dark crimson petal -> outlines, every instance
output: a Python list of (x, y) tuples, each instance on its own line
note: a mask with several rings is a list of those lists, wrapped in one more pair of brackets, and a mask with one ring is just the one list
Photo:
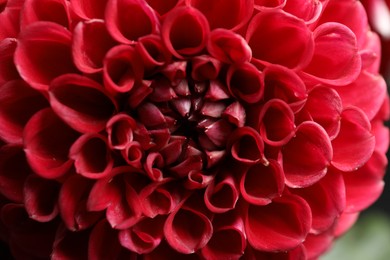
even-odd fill
[(14, 53), (16, 49), (17, 44), (17, 40), (13, 38), (7, 38), (0, 41), (0, 64), (2, 64), (0, 68), (0, 85), (2, 85), (8, 81), (20, 78), (20, 77), (16, 69), (16, 67), (14, 63)]
[(75, 72), (77, 71), (72, 61), (71, 48), (72, 34), (62, 26), (58, 24), (50, 22), (44, 22), (40, 21), (32, 24), (25, 28), (24, 29), (19, 36), (18, 43), (15, 53), (14, 60), (21, 77), (33, 87), (39, 90), (47, 90), (51, 80), (62, 74)]
[(70, 149), (69, 158), (73, 159), (76, 172), (87, 178), (96, 179), (106, 177), (110, 172), (113, 167), (114, 162), (111, 153), (111, 151), (108, 145), (106, 137), (99, 134), (85, 134), (78, 138), (74, 143)]
[(146, 73), (153, 73), (155, 69), (162, 66), (166, 63), (171, 60), (171, 55), (164, 45), (163, 45), (161, 37), (153, 34), (154, 35), (149, 35), (139, 38), (136, 48), (143, 61)]
[[(188, 83), (186, 79), (186, 74), (187, 74), (186, 70), (187, 66), (187, 61), (173, 61), (165, 66), (162, 70), (162, 73), (170, 80), (171, 84), (175, 86), (176, 86), (177, 84), (178, 88), (183, 88), (189, 91), (189, 90), (185, 88), (188, 88)], [(182, 89), (179, 93), (184, 96), (191, 93), (187, 92), (186, 95)]]
[(133, 132), (137, 127), (136, 122), (133, 118), (126, 114), (122, 113), (114, 116), (107, 122), (106, 129), (108, 137), (108, 143), (111, 149), (117, 149), (121, 150), (126, 148), (133, 140)]
[(228, 89), (220, 81), (216, 80), (211, 80), (213, 81), (210, 81), (209, 87), (205, 95), (205, 98), (209, 99), (212, 101), (217, 101), (227, 99), (230, 97)]
[(163, 173), (160, 169), (164, 168), (164, 162), (162, 156), (158, 153), (153, 152), (148, 154), (145, 162), (144, 165), (145, 172), (152, 181), (157, 182), (161, 181), (163, 178)]
[(272, 203), (264, 206), (249, 205), (245, 221), (245, 229), (249, 244), (254, 248), (258, 250), (272, 252), (272, 251), (289, 250), (295, 248), (303, 242), (309, 232), (311, 225), (311, 218), (310, 207), (303, 199), (298, 196), (285, 194), (283, 197), (275, 198)]
[(241, 100), (248, 103), (255, 103), (259, 101), (263, 97), (264, 89), (264, 84), (262, 74), (255, 66), (249, 63), (242, 63), (230, 67), (227, 73), (227, 86), (231, 94)]
[(122, 43), (127, 44), (131, 44), (138, 40), (140, 37), (158, 32), (159, 30), (159, 24), (157, 16), (154, 10), (143, 0), (108, 0), (105, 12), (105, 19), (108, 30), (113, 38)]
[(309, 187), (302, 189), (292, 189), (292, 192), (298, 195), (307, 201), (311, 209), (312, 215), (312, 222), (311, 233), (318, 234), (323, 232), (332, 227), (340, 216), (346, 205), (346, 190), (342, 174), (336, 171), (329, 171), (320, 181)]
[(310, 259), (317, 259), (322, 255), (328, 250), (329, 250), (332, 245), (334, 239), (334, 235), (333, 234), (332, 229), (329, 230), (324, 232), (320, 234), (309, 234), (303, 244), (306, 250), (306, 254), (309, 260)]
[(231, 134), (234, 129), (232, 124), (230, 124), (227, 120), (221, 119), (208, 125), (204, 128), (204, 132), (211, 142), (218, 147), (224, 147), (226, 144)]
[(208, 23), (204, 15), (196, 9), (189, 7), (177, 7), (165, 17), (162, 27), (162, 40), (169, 51), (177, 58), (183, 58), (183, 56), (190, 56), (198, 53), (202, 51), (207, 43), (209, 31), (210, 31)]
[(163, 228), (165, 220), (165, 217), (158, 217), (154, 218), (144, 218), (139, 222), (129, 229), (121, 230), (119, 234), (119, 239), (122, 246), (138, 254), (146, 254), (152, 252), (160, 243), (163, 238)]
[(186, 137), (180, 137), (176, 139), (171, 138), (170, 143), (160, 150), (159, 152), (162, 156), (164, 160), (165, 164), (169, 165), (173, 163), (177, 160), (178, 160), (183, 151), (183, 146), (186, 141)]
[(370, 121), (371, 120), (378, 112), (383, 102), (382, 102), (386, 97), (386, 83), (382, 76), (376, 75), (363, 71), (359, 76), (356, 81), (349, 85), (337, 88), (337, 91), (341, 98), (344, 107), (351, 106), (355, 106), (364, 111)]
[(61, 217), (68, 230), (73, 231), (77, 231), (87, 229), (98, 221), (102, 214), (96, 212), (92, 212), (88, 211), (86, 205), (88, 196), (93, 184), (94, 183), (90, 180), (78, 175), (72, 175), (66, 179), (60, 190), (58, 203)]
[(229, 4), (222, 4), (219, 2), (212, 2), (204, 0), (186, 0), (186, 3), (196, 8), (202, 12), (206, 17), (212, 29), (217, 28), (225, 28), (231, 30), (237, 30), (245, 25), (251, 17), (253, 12), (254, 4), (254, 0), (234, 0), (229, 2)]
[(103, 61), (103, 79), (105, 88), (110, 92), (115, 94), (120, 93), (129, 92), (133, 88), (135, 84), (141, 82), (143, 76), (144, 70), (141, 58), (135, 48), (131, 46), (125, 45), (118, 45), (109, 50)]
[(58, 182), (41, 178), (35, 175), (30, 175), (27, 179), (24, 185), (24, 204), (27, 212), (31, 218), (39, 222), (47, 222), (53, 220), (58, 214), (58, 206), (57, 204), (60, 185)]
[(97, 223), (94, 227), (91, 232), (89, 237), (88, 248), (88, 259), (93, 260), (97, 260), (118, 259), (121, 252), (121, 246), (119, 242), (118, 236), (118, 232), (116, 230), (112, 229), (107, 220), (104, 219)]
[(303, 111), (309, 114), (311, 119), (323, 127), (329, 136), (332, 141), (338, 134), (340, 129), (340, 122), (341, 114), (343, 107), (342, 101), (337, 91), (333, 89), (328, 87), (319, 86), (312, 89), (308, 92), (308, 97), (305, 104)]
[(265, 103), (260, 112), (259, 119), (260, 124), (259, 131), (265, 143), (274, 146), (280, 146), (284, 145), (292, 138), (295, 133), (294, 114), (290, 107), (283, 101), (279, 99), (273, 99)]
[(141, 80), (143, 81), (138, 84), (136, 84), (130, 94), (127, 104), (133, 109), (137, 107), (145, 98), (153, 92), (153, 90), (150, 86), (152, 83), (152, 81), (146, 80)]
[(266, 166), (262, 164), (257, 164), (253, 165), (245, 171), (241, 178), (240, 183), (240, 191), (243, 198), (248, 202), (255, 205), (266, 205), (270, 203), (273, 199), (281, 196), (284, 189), (284, 175), (282, 169), (280, 165), (277, 161), (273, 160), (269, 160), (269, 164)]
[(67, 74), (59, 77), (52, 81), (49, 90), (50, 103), (53, 109), (59, 116), (63, 120), (74, 129), (80, 132), (85, 133), (98, 132), (104, 129), (106, 123), (115, 112), (116, 110), (116, 102), (108, 95), (100, 84), (86, 77), (75, 74)]
[(56, 229), (58, 225), (58, 221), (54, 221), (43, 223), (35, 221), (30, 218), (22, 205), (16, 204), (7, 204), (1, 208), (1, 221), (6, 225), (10, 232), (9, 242), (11, 246), (11, 250), (14, 256), (20, 256), (24, 257), (18, 259), (49, 259), (52, 251), (52, 247)]
[(337, 137), (331, 142), (334, 150), (334, 154), (332, 162), (332, 165), (338, 169), (344, 171), (354, 171), (368, 161), (372, 154), (375, 146), (375, 137), (371, 132), (371, 126), (365, 114), (360, 109), (351, 107), (344, 109), (341, 115), (341, 124), (340, 131)]
[(207, 175), (201, 172), (197, 171), (190, 171), (187, 177), (188, 179), (185, 181), (184, 186), (185, 188), (190, 190), (197, 189), (202, 189), (206, 187), (210, 184), (214, 177), (214, 176)]
[(252, 57), (252, 51), (245, 39), (240, 35), (233, 32), (229, 30), (223, 29), (215, 29), (210, 32), (209, 39), (207, 45), (207, 49), (210, 54), (215, 58), (226, 63), (240, 63), (249, 62)]
[(252, 164), (261, 163), (267, 166), (268, 162), (264, 156), (264, 144), (262, 139), (259, 133), (252, 128), (244, 126), (245, 127), (237, 128), (231, 135), (229, 141), (229, 148), (232, 156), (236, 160), (242, 163), (252, 165)]
[(32, 115), (49, 104), (48, 103), (42, 94), (31, 88), (28, 84), (21, 80), (14, 80), (6, 83), (0, 87), (0, 138), (9, 143), (22, 144), (23, 140), (23, 128)]
[[(70, 27), (70, 19), (69, 3), (65, 0), (26, 0), (21, 11), (20, 18), (20, 25), (22, 29), (33, 23), (39, 21), (48, 21), (56, 23), (66, 28)], [(42, 8), (43, 5), (46, 8)]]
[(217, 179), (216, 179), (208, 185), (204, 194), (204, 201), (207, 207), (211, 212), (216, 213), (223, 213), (228, 211), (234, 209), (238, 200), (240, 195), (238, 186), (232, 173), (225, 173), (224, 176), (217, 176)]
[(129, 143), (128, 143), (124, 150), (120, 151), (127, 164), (134, 167), (138, 169), (142, 169), (142, 160), (144, 156), (144, 151), (141, 146), (139, 142), (134, 141)]
[(284, 147), (282, 151), (283, 161), (283, 168), (286, 180), (286, 184), (290, 187), (306, 187), (311, 185), (318, 181), (323, 177), (324, 177), (330, 164), (333, 154), (332, 146), (328, 136), (324, 129), (314, 122), (305, 122), (298, 126), (295, 135)]
[(259, 62), (266, 65), (271, 64), (279, 64), (292, 69), (299, 69), (304, 67), (309, 63), (312, 58), (314, 49), (314, 42), (311, 30), (310, 31), (302, 20), (279, 10), (270, 10), (268, 11), (260, 12), (253, 18), (249, 24), (246, 36), (247, 41), (252, 50), (253, 58)]
[[(109, 49), (115, 45), (115, 42), (109, 34), (106, 28), (105, 24), (103, 20), (92, 20), (90, 21), (82, 22), (78, 23), (73, 32), (72, 52), (73, 56), (73, 60), (77, 68), (81, 71), (87, 73), (96, 73), (101, 71), (103, 67), (103, 59)], [(95, 44), (98, 42), (100, 44)]]
[(175, 7), (181, 4), (184, 0), (167, 0), (163, 1), (157, 0), (146, 0), (146, 1), (158, 14), (162, 16), (171, 10)]
[[(304, 69), (304, 75), (308, 77), (309, 79), (331, 85), (346, 85), (356, 80), (361, 70), (361, 58), (358, 52), (358, 48), (355, 35), (353, 33), (349, 28), (341, 24), (330, 22), (320, 26), (313, 32), (314, 40), (314, 54), (309, 64)], [(333, 55), (329, 55), (330, 50)]]
[(166, 240), (171, 247), (177, 251), (184, 254), (191, 254), (199, 249), (204, 247), (210, 239), (213, 233), (213, 228), (211, 223), (208, 217), (201, 213), (193, 209), (186, 207), (181, 207), (176, 211), (171, 213), (168, 217), (165, 223), (164, 228), (164, 233)]
[(23, 203), (23, 189), (24, 183), (29, 175), (33, 173), (29, 166), (27, 161), (22, 147), (18, 145), (5, 145), (0, 148), (0, 193), (8, 199), (15, 202), (19, 203)]
[(182, 177), (186, 177), (189, 173), (191, 170), (199, 171), (202, 169), (203, 165), (203, 160), (200, 155), (195, 155), (193, 156), (189, 156), (181, 162), (181, 163), (170, 168), (170, 172), (176, 176), (180, 178)]
[(59, 177), (67, 172), (74, 163), (68, 157), (69, 149), (78, 136), (78, 133), (65, 124), (50, 108), (47, 108), (35, 113), (27, 123), (24, 129), (24, 148), (28, 162), (33, 170), (39, 175), (45, 178), (53, 179)]
[(68, 230), (64, 226), (60, 225), (58, 229), (56, 234), (55, 239), (52, 250), (51, 259), (56, 260), (81, 260), (88, 259), (88, 245), (90, 230), (85, 230), (77, 232), (73, 232)]
[(328, 3), (324, 3), (320, 1), (312, 0), (288, 0), (283, 8), (283, 10), (294, 15), (299, 18), (303, 19), (307, 24), (311, 24), (317, 21), (323, 11), (324, 7)]
[(143, 256), (145, 260), (168, 260), (177, 259), (196, 260), (200, 260), (201, 258), (196, 254), (184, 254), (180, 253), (171, 247), (168, 243), (163, 240), (157, 248), (150, 253)]
[(95, 18), (102, 19), (104, 18), (105, 10), (108, 0), (70, 0), (71, 7), (73, 12), (74, 12), (83, 19), (88, 20)]
[(246, 113), (245, 109), (241, 103), (237, 101), (228, 106), (223, 112), (222, 117), (226, 118), (229, 122), (237, 126), (238, 127), (242, 127), (245, 125), (246, 117)]
[(194, 80), (199, 81), (212, 80), (217, 78), (221, 69), (222, 65), (220, 61), (220, 60), (214, 58), (206, 55), (199, 55), (201, 56), (197, 56), (192, 59), (192, 73), (191, 75)]
[(287, 103), (295, 113), (301, 109), (305, 103), (306, 97), (307, 99), (306, 87), (304, 83), (300, 77), (293, 71), (289, 69), (282, 66), (276, 65), (270, 65), (265, 68), (263, 72), (264, 82), (265, 87), (264, 99), (269, 100), (275, 98), (280, 99)]
[(388, 162), (384, 154), (375, 151), (372, 156), (365, 165), (356, 171), (348, 173), (343, 173), (344, 180), (345, 184), (346, 194), (346, 207), (345, 212), (350, 213), (359, 212), (365, 209), (378, 199), (382, 192), (384, 188), (383, 176), (385, 172), (385, 168)]

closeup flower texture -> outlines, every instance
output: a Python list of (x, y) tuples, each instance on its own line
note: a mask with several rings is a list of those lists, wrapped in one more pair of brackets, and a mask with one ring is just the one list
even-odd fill
[(389, 100), (384, 79), (379, 74), (381, 49), (379, 37), (369, 27), (365, 10), (361, 2), (355, 0), (9, 0), (0, 0), (0, 239), (6, 243), (15, 259), (277, 259), (316, 259), (332, 246), (333, 241), (352, 226), (360, 213), (379, 197), (384, 187), (383, 178), (387, 161), (385, 154), (389, 145), (389, 130), (383, 124), (389, 117)]

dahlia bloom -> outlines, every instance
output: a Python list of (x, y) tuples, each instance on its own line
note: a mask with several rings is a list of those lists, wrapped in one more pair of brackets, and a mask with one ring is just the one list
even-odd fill
[(363, 5), (357, 0), (230, 0), (228, 5), (219, 1), (191, 0), (9, 0), (0, 3), (0, 238), (7, 243), (14, 259), (315, 259), (330, 247), (334, 239), (348, 230), (361, 212), (379, 197), (384, 185), (382, 180), (387, 162), (385, 154), (389, 144), (389, 130), (382, 124), (389, 116), (389, 105), (385, 82), (378, 72), (380, 61), (380, 42), (378, 36), (370, 30)]

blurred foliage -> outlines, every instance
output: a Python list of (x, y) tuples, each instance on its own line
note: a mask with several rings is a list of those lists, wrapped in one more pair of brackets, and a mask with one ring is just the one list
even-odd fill
[(368, 212), (363, 215), (349, 232), (334, 243), (333, 247), (326, 255), (321, 258), (321, 260), (390, 260), (390, 217), (384, 213), (376, 212)]

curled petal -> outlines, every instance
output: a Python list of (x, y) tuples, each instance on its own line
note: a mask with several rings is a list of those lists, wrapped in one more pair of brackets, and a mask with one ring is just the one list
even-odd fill
[(114, 116), (107, 122), (106, 129), (108, 136), (108, 143), (110, 148), (117, 149), (121, 150), (127, 147), (133, 140), (133, 131), (137, 128), (136, 122), (133, 118), (126, 114), (118, 114)]
[(258, 13), (250, 22), (248, 28), (246, 35), (246, 39), (252, 50), (253, 58), (264, 65), (273, 64), (279, 64), (292, 69), (299, 69), (304, 67), (309, 63), (313, 56), (314, 44), (312, 33), (302, 20), (279, 10), (271, 10)]
[(138, 169), (142, 169), (142, 160), (144, 156), (144, 151), (141, 146), (139, 142), (134, 141), (129, 143), (128, 143), (124, 150), (120, 151), (127, 164), (134, 167)]
[[(304, 75), (310, 79), (331, 85), (346, 85), (353, 82), (359, 76), (361, 69), (361, 58), (358, 52), (358, 48), (355, 35), (353, 33), (349, 28), (341, 24), (330, 22), (317, 27), (313, 34), (315, 46), (314, 49), (314, 55), (307, 67), (304, 68)], [(330, 51), (333, 55), (328, 55)]]
[(85, 133), (98, 132), (105, 128), (106, 123), (116, 110), (116, 105), (114, 100), (107, 95), (101, 85), (94, 81), (86, 77), (75, 74), (66, 74), (55, 79), (51, 84), (49, 90), (50, 103), (54, 111), (68, 124), (74, 129), (80, 132)]
[(44, 96), (37, 91), (33, 89), (25, 82), (21, 80), (14, 80), (6, 83), (0, 87), (0, 138), (10, 143), (18, 144), (22, 144), (23, 140), (23, 129), (28, 120), (38, 111), (48, 105), (48, 103)]
[(239, 65), (234, 65), (230, 67), (227, 73), (227, 86), (232, 95), (248, 103), (255, 103), (259, 101), (263, 97), (264, 89), (264, 84), (261, 72), (253, 65), (249, 63), (244, 63)]
[(185, 188), (186, 188), (190, 190), (197, 189), (202, 189), (206, 187), (210, 184), (214, 177), (214, 176), (207, 175), (201, 172), (195, 171), (190, 171), (187, 177), (188, 178), (185, 182), (184, 184)]
[(231, 30), (237, 30), (245, 25), (253, 14), (254, 0), (234, 0), (229, 2), (229, 4), (221, 4), (218, 2), (212, 2), (204, 0), (187, 0), (186, 3), (196, 8), (202, 12), (206, 17), (212, 29), (217, 28), (223, 28)]
[(203, 166), (203, 161), (200, 155), (195, 155), (193, 156), (189, 156), (183, 161), (181, 163), (170, 168), (170, 172), (174, 175), (180, 177), (184, 177), (188, 175), (192, 170), (199, 171), (201, 170)]
[[(77, 68), (81, 71), (85, 73), (96, 73), (101, 71), (103, 66), (103, 59), (109, 49), (114, 46), (115, 42), (109, 34), (106, 28), (103, 20), (92, 20), (84, 22), (80, 22), (75, 28), (73, 32), (73, 39), (72, 48), (73, 60)], [(97, 41), (100, 44), (96, 44)]]
[(104, 59), (103, 66), (103, 79), (105, 88), (110, 92), (115, 94), (120, 93), (129, 92), (133, 88), (135, 84), (140, 82), (143, 76), (143, 66), (142, 61), (135, 48), (131, 46), (125, 45), (118, 45), (110, 49)]
[(233, 130), (233, 126), (227, 121), (223, 119), (221, 119), (206, 126), (204, 130), (205, 135), (209, 138), (212, 143), (219, 147), (221, 147), (225, 146), (228, 139)]
[(73, 63), (71, 52), (71, 33), (59, 24), (48, 22), (35, 22), (24, 29), (19, 36), (18, 45), (16, 49), (14, 58), (16, 66), (22, 78), (34, 88), (41, 90), (47, 90), (50, 83), (53, 79), (60, 75), (77, 71)]
[(53, 179), (59, 177), (67, 172), (74, 163), (68, 158), (69, 149), (78, 136), (78, 133), (65, 124), (50, 108), (47, 108), (39, 111), (29, 120), (24, 129), (24, 148), (28, 162), (33, 170), (39, 175), (45, 178)]
[(273, 200), (273, 202), (265, 206), (249, 205), (247, 214), (245, 220), (245, 228), (249, 244), (255, 249), (268, 252), (280, 250), (290, 250), (301, 244), (305, 239), (310, 230), (311, 222), (311, 218), (310, 209), (307, 203), (301, 198), (295, 195), (284, 195), (283, 197)]
[(161, 16), (163, 16), (175, 7), (182, 3), (184, 1), (182, 0), (168, 0), (164, 1), (156, 0), (146, 0), (147, 3)]
[(107, 28), (113, 38), (122, 43), (127, 44), (131, 44), (138, 40), (140, 37), (155, 33), (159, 30), (159, 23), (155, 12), (144, 0), (108, 0), (106, 5), (105, 18)]
[(292, 138), (295, 133), (294, 114), (290, 107), (284, 102), (278, 99), (272, 99), (265, 104), (262, 109), (259, 116), (259, 120), (260, 124), (259, 131), (265, 143), (275, 146), (280, 146), (284, 145)]
[(23, 202), (23, 188), (25, 181), (29, 175), (33, 173), (29, 166), (24, 153), (23, 147), (16, 145), (5, 145), (0, 148), (0, 193), (11, 201), (19, 203)]
[(93, 260), (118, 259), (121, 251), (121, 246), (119, 242), (118, 236), (118, 232), (116, 230), (112, 229), (108, 222), (104, 219), (95, 225), (90, 234), (88, 245), (88, 259)]
[(135, 85), (130, 94), (127, 104), (133, 109), (137, 107), (145, 98), (153, 92), (153, 90), (150, 86), (152, 83), (152, 81), (144, 80), (138, 84)]
[[(167, 241), (172, 248), (181, 253), (185, 254), (189, 254), (193, 253), (199, 249), (204, 247), (210, 239), (213, 232), (213, 228), (211, 223), (209, 219), (202, 213), (190, 208), (185, 207), (184, 209), (183, 207), (170, 214), (167, 219), (164, 226), (164, 234)], [(192, 225), (188, 225), (189, 222)]]
[(220, 180), (216, 181), (216, 179), (207, 187), (204, 196), (204, 201), (207, 207), (211, 212), (218, 213), (223, 213), (228, 211), (234, 209), (239, 198), (239, 193), (237, 185), (235, 180), (232, 175), (233, 174), (228, 173)]
[(24, 185), (24, 204), (27, 212), (31, 218), (39, 222), (47, 222), (53, 220), (57, 216), (58, 212), (58, 207), (57, 203), (60, 185), (58, 182), (51, 180), (44, 179), (34, 175), (30, 175), (27, 179)]
[(240, 189), (242, 197), (248, 202), (255, 205), (266, 205), (270, 203), (275, 198), (280, 197), (283, 191), (284, 187), (284, 177), (282, 169), (280, 165), (277, 161), (273, 160), (269, 160), (269, 165), (265, 166), (262, 164), (258, 164), (252, 165), (249, 169), (245, 171), (241, 178), (240, 183)]
[(207, 49), (210, 54), (215, 58), (221, 61), (228, 63), (239, 63), (250, 62), (252, 55), (252, 51), (245, 39), (240, 35), (232, 32), (232, 31), (224, 29), (216, 29), (211, 31), (207, 45)]
[(223, 112), (222, 117), (226, 118), (229, 122), (237, 126), (238, 127), (242, 127), (245, 125), (246, 117), (246, 113), (245, 109), (241, 103), (237, 101), (228, 106)]
[(17, 79), (20, 77), (17, 71), (16, 67), (14, 63), (14, 53), (16, 49), (17, 45), (17, 40), (13, 38), (7, 38), (0, 41), (0, 63), (2, 64), (0, 68), (0, 85), (2, 85), (8, 81), (15, 79)]
[(325, 176), (329, 165), (333, 155), (332, 145), (327, 134), (323, 128), (314, 122), (305, 122), (298, 126), (295, 135), (284, 147), (282, 151), (283, 161), (283, 168), (285, 175), (287, 185), (291, 187), (306, 187), (313, 184)]
[(64, 182), (60, 190), (58, 202), (60, 214), (63, 221), (67, 228), (72, 231), (77, 231), (86, 229), (96, 223), (101, 216), (100, 212), (91, 212), (87, 210), (86, 205), (86, 199), (92, 187), (93, 183), (89, 180), (79, 175), (72, 175)]
[(152, 181), (161, 181), (163, 178), (163, 174), (161, 170), (159, 169), (163, 168), (164, 164), (164, 162), (162, 156), (158, 153), (149, 153), (146, 159), (144, 166), (145, 171), (149, 177)]
[[(26, 0), (21, 11), (20, 18), (20, 24), (21, 28), (24, 28), (30, 24), (39, 21), (48, 21), (56, 23), (66, 28), (70, 28), (70, 19), (69, 3), (65, 0)], [(42, 9), (42, 5), (46, 7)]]
[(353, 171), (360, 167), (365, 163), (366, 163), (373, 153), (375, 145), (375, 137), (371, 132), (371, 126), (365, 114), (358, 108), (351, 107), (343, 110), (341, 117), (341, 122), (340, 131), (337, 137), (331, 142), (334, 150), (334, 154), (332, 162), (332, 165), (338, 169), (344, 171)]
[(77, 15), (83, 19), (88, 20), (96, 18), (97, 19), (103, 19), (104, 17), (104, 13), (108, 0), (70, 0), (72, 11), (74, 11)]
[(87, 178), (96, 179), (105, 177), (109, 174), (114, 164), (112, 156), (105, 137), (99, 134), (85, 134), (75, 141), (75, 142), (70, 149), (69, 153), (69, 157), (74, 160), (74, 164), (76, 172)]
[(211, 80), (216, 79), (218, 76), (222, 65), (219, 60), (209, 56), (205, 55), (200, 55), (202, 56), (197, 56), (192, 59), (192, 75), (191, 75), (193, 79), (198, 81)]
[(260, 162), (266, 165), (269, 163), (264, 156), (264, 144), (262, 139), (259, 133), (254, 130), (253, 128), (244, 126), (244, 127), (239, 128), (233, 132), (229, 140), (229, 145), (231, 154), (234, 159), (242, 163), (252, 165)]
[(304, 20), (307, 24), (311, 24), (317, 21), (320, 16), (322, 12), (324, 7), (324, 3), (320, 1), (312, 0), (306, 1), (308, 0), (288, 0), (283, 8), (283, 10), (287, 12), (292, 14), (297, 17)]
[(141, 58), (142, 58), (146, 73), (154, 73), (155, 69), (162, 66), (166, 63), (171, 59), (171, 55), (162, 43), (162, 39), (158, 35), (149, 35), (139, 38), (138, 45), (137, 43), (136, 48)]
[(189, 7), (180, 7), (176, 8), (166, 16), (162, 28), (162, 38), (165, 45), (170, 52), (177, 58), (183, 58), (183, 56), (190, 56), (201, 52), (204, 48), (207, 42), (209, 31), (209, 25), (204, 15), (196, 9)]

